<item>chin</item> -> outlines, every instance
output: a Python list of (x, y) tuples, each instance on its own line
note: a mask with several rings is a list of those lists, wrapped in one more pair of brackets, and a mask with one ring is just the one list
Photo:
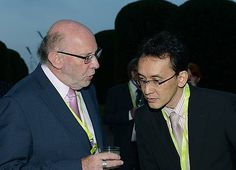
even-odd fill
[(148, 103), (149, 107), (153, 109), (158, 109), (162, 107), (160, 104), (152, 103)]
[(89, 80), (85, 81), (84, 81), (76, 84), (76, 89), (79, 90), (86, 87), (90, 85), (91, 81), (87, 81)]
[(90, 85), (91, 81), (86, 81), (83, 85), (83, 87), (86, 87)]
[(77, 86), (73, 89), (80, 90), (88, 86), (90, 84), (77, 84)]

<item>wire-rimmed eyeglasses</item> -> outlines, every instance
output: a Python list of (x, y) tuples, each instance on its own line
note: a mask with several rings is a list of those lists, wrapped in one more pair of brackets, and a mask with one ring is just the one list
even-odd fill
[(93, 57), (96, 57), (97, 59), (101, 56), (102, 50), (103, 49), (99, 47), (94, 54), (91, 53), (86, 56), (76, 55), (78, 54), (74, 54), (67, 52), (61, 51), (57, 51), (55, 52), (63, 54), (68, 55), (79, 58), (84, 59), (84, 63), (87, 64), (91, 61)]
[(142, 87), (146, 87), (147, 84), (150, 84), (156, 87), (157, 87), (170, 80), (177, 75), (176, 74), (176, 73), (170, 77), (166, 79), (161, 81), (157, 80), (148, 80), (140, 79), (136, 80), (136, 81), (138, 85), (138, 86)]

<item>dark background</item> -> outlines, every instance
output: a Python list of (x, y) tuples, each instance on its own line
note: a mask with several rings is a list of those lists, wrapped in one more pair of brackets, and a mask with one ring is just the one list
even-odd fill
[(228, 0), (190, 0), (179, 6), (163, 0), (143, 0), (128, 4), (121, 9), (116, 18), (114, 30), (105, 30), (100, 32), (95, 35), (99, 46), (103, 47), (103, 52), (100, 61), (101, 66), (96, 75), (94, 82), (96, 86), (100, 104), (104, 104), (106, 93), (108, 88), (116, 84), (124, 82), (128, 80), (127, 76), (126, 67), (128, 61), (136, 56), (137, 50), (140, 43), (146, 38), (161, 31), (166, 30), (178, 35), (187, 46), (190, 53), (190, 61), (198, 64), (202, 73), (202, 78), (199, 86), (209, 88), (227, 91), (236, 93), (236, 76), (234, 59), (236, 55), (236, 3)]
[[(136, 56), (137, 50), (140, 43), (149, 36), (164, 30), (169, 31), (178, 35), (188, 47), (190, 54), (190, 61), (198, 64), (202, 73), (202, 77), (199, 86), (209, 88), (227, 91), (236, 93), (236, 74), (235, 70), (236, 42), (236, 3), (228, 0), (190, 0), (179, 6), (163, 0), (141, 0), (129, 4), (123, 7), (116, 16), (114, 30), (106, 30), (99, 32), (95, 35), (99, 46), (103, 48), (103, 53), (99, 60), (101, 66), (94, 79), (94, 83), (96, 87), (100, 105), (104, 105), (107, 90), (114, 85), (124, 82), (128, 80), (126, 67), (128, 62)], [(2, 42), (0, 50), (0, 81), (8, 83), (8, 88), (28, 74), (28, 69), (24, 61), (20, 56), (18, 52), (12, 49), (8, 49), (6, 45)]]

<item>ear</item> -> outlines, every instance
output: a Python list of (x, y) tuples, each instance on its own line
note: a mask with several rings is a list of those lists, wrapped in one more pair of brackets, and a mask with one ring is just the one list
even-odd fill
[(50, 52), (48, 55), (48, 59), (49, 61), (52, 65), (54, 67), (58, 69), (61, 69), (63, 66), (63, 57), (59, 56), (58, 53), (54, 52)]
[(178, 76), (178, 86), (182, 88), (183, 87), (185, 86), (188, 80), (188, 72), (186, 71), (181, 71)]

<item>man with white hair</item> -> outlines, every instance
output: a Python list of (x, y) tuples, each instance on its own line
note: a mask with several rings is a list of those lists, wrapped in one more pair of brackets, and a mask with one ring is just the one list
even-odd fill
[(59, 20), (50, 29), (44, 38), (38, 50), (41, 62), (34, 72), (20, 82), (1, 100), (0, 105), (0, 169), (55, 169), (72, 170), (79, 169), (88, 170), (92, 169), (101, 170), (104, 168), (112, 168), (123, 164), (119, 155), (111, 153), (98, 153), (98, 148), (103, 149), (103, 144), (102, 135), (98, 113), (98, 106), (94, 89), (90, 84), (95, 72), (99, 67), (98, 58), (101, 53), (101, 49), (97, 47), (95, 38), (91, 31), (85, 26), (78, 22), (70, 20)]

